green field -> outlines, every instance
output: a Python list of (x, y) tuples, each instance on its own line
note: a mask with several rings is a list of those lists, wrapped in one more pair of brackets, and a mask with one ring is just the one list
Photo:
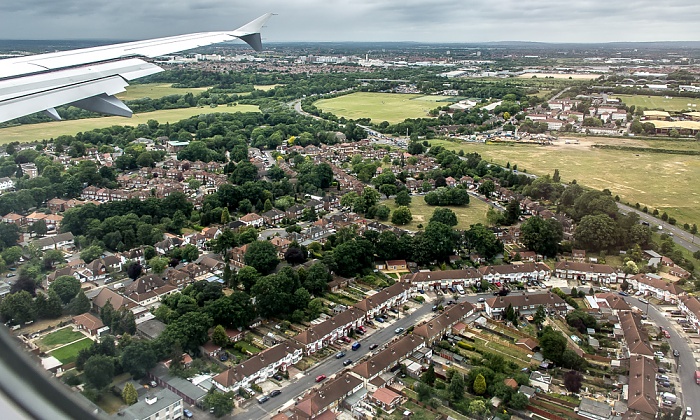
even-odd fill
[(447, 98), (446, 96), (413, 94), (399, 94), (359, 92), (330, 99), (323, 99), (313, 103), (316, 107), (326, 112), (350, 119), (369, 118), (376, 123), (386, 121), (392, 124), (401, 122), (408, 118), (427, 118), (430, 110), (447, 104), (443, 102), (437, 102)]
[(110, 127), (116, 125), (133, 125), (144, 124), (150, 119), (156, 120), (163, 124), (167, 122), (172, 123), (197, 115), (219, 112), (259, 112), (259, 107), (252, 105), (239, 105), (231, 107), (221, 106), (214, 108), (207, 107), (199, 108), (188, 108), (165, 110), (136, 114), (132, 118), (114, 117), (105, 117), (76, 120), (56, 121), (44, 123), (17, 126), (0, 129), (0, 145), (15, 141), (22, 142), (28, 142), (46, 139), (55, 138), (61, 135), (73, 135), (79, 132), (89, 131), (94, 129)]
[[(614, 95), (614, 98), (618, 98), (628, 106), (634, 105), (636, 108), (644, 107), (642, 108), (663, 110), (671, 112), (676, 111), (684, 111), (688, 110), (697, 111), (700, 104), (700, 99), (696, 98), (672, 97), (642, 95)], [(696, 104), (695, 108), (691, 105)]]
[[(466, 152), (477, 152), (485, 159), (501, 164), (518, 164), (518, 169), (539, 175), (552, 174), (555, 169), (559, 169), (563, 182), (568, 182), (575, 179), (580, 184), (600, 190), (607, 188), (615, 195), (619, 195), (622, 201), (649, 207), (650, 211), (655, 208), (676, 218), (681, 225), (686, 222), (700, 224), (700, 192), (697, 188), (697, 181), (700, 177), (700, 157), (674, 154), (646, 153), (642, 151), (624, 151), (597, 149), (581, 145), (576, 147), (554, 146), (545, 147), (528, 145), (457, 143), (444, 140), (432, 140), (431, 144), (444, 146), (451, 150), (462, 150)], [(624, 140), (610, 139), (594, 139), (599, 143), (613, 144)], [(643, 145), (647, 142), (640, 141), (632, 142), (625, 140), (625, 144)], [(656, 142), (652, 141), (648, 145), (667, 145), (665, 141)], [(682, 147), (688, 142), (678, 142), (678, 146)]]
[(66, 344), (80, 339), (86, 336), (80, 332), (74, 331), (71, 327), (67, 327), (51, 333), (42, 338), (39, 342), (39, 344), (44, 350), (55, 347), (59, 345)]
[[(454, 211), (458, 220), (457, 229), (467, 229), (473, 224), (479, 223), (486, 224), (486, 213), (488, 208), (487, 204), (470, 196), (470, 205), (463, 207), (452, 206), (448, 207)], [(399, 226), (409, 230), (418, 230), (418, 224), (426, 226), (437, 206), (430, 206), (425, 203), (424, 196), (412, 196), (412, 201), (409, 207), (413, 217), (413, 221), (407, 225)], [(393, 198), (383, 201), (379, 204), (385, 204), (391, 209), (392, 213), (397, 207)]]
[(93, 341), (87, 338), (86, 338), (70, 345), (59, 348), (49, 353), (49, 354), (65, 364), (71, 363), (75, 361), (80, 350), (90, 347), (93, 343)]
[(207, 90), (211, 87), (191, 88), (174, 88), (170, 83), (149, 83), (147, 84), (138, 84), (130, 85), (127, 87), (125, 92), (115, 95), (120, 99), (125, 101), (139, 99), (148, 97), (152, 99), (156, 99), (170, 95), (183, 95), (190, 92), (196, 94)]
[(254, 89), (264, 91), (268, 91), (278, 86), (284, 86), (281, 84), (275, 84), (271, 85), (254, 85)]

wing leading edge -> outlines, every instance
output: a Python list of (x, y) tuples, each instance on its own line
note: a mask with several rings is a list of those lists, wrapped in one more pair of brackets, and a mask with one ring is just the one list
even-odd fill
[(135, 57), (146, 57), (150, 58), (240, 38), (258, 52), (262, 49), (260, 30), (272, 15), (268, 13), (232, 31), (206, 32), (139, 41), (0, 60), (0, 123), (36, 112), (44, 111), (53, 118), (60, 119), (54, 108), (66, 104), (101, 113), (130, 117), (132, 114), (128, 107), (113, 95), (124, 91), (130, 80), (159, 72), (164, 69)]

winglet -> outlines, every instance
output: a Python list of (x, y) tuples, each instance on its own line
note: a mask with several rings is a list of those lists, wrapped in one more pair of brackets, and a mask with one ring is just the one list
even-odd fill
[(233, 31), (233, 34), (251, 46), (255, 51), (262, 51), (262, 45), (260, 31), (263, 26), (273, 14), (271, 13), (267, 13)]

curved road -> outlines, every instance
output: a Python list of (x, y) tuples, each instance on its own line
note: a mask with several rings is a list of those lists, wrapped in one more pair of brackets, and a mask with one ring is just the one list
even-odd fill
[[(648, 310), (648, 317), (655, 324), (662, 327), (668, 331), (670, 335), (669, 343), (672, 349), (680, 351), (680, 356), (677, 360), (678, 367), (677, 372), (671, 372), (678, 376), (682, 391), (682, 398), (679, 399), (679, 404), (684, 403), (684, 407), (691, 406), (694, 413), (700, 413), (700, 387), (695, 383), (694, 374), (696, 367), (696, 361), (693, 347), (686, 335), (682, 331), (677, 324), (654, 306), (641, 303), (636, 298), (630, 297), (624, 297), (627, 303), (640, 309), (645, 312)], [(681, 393), (676, 389), (676, 396), (681, 397)]]

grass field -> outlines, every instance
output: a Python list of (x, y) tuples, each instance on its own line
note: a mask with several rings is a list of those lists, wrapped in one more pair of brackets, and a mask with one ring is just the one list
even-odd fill
[[(454, 211), (458, 220), (457, 229), (467, 229), (473, 224), (479, 223), (486, 224), (486, 213), (488, 208), (487, 204), (470, 196), (470, 205), (463, 207), (454, 206), (448, 207)], [(412, 202), (409, 207), (413, 217), (413, 221), (407, 225), (399, 226), (411, 230), (419, 230), (417, 226), (419, 224), (426, 226), (437, 206), (430, 206), (425, 203), (424, 196), (412, 196)], [(397, 207), (393, 198), (379, 203), (386, 204), (393, 212)]]
[(90, 347), (93, 343), (93, 341), (87, 338), (86, 338), (70, 345), (62, 347), (50, 352), (50, 355), (54, 357), (66, 365), (75, 361), (80, 350)]
[[(697, 111), (700, 104), (700, 99), (695, 98), (673, 97), (658, 96), (638, 95), (615, 95), (614, 98), (618, 98), (628, 106), (643, 107), (649, 109), (656, 109), (668, 111), (681, 111), (690, 110)], [(691, 105), (696, 104), (695, 108)]]
[(119, 99), (128, 101), (148, 97), (152, 99), (157, 99), (165, 96), (177, 94), (178, 95), (183, 95), (189, 92), (196, 94), (207, 90), (211, 87), (193, 88), (175, 88), (169, 83), (162, 84), (158, 83), (150, 83), (146, 84), (139, 84), (131, 85), (126, 88), (126, 92), (116, 95)]
[(282, 86), (282, 84), (274, 84), (272, 85), (254, 85), (255, 90), (268, 91), (278, 86)]
[(66, 327), (49, 334), (42, 338), (39, 343), (41, 347), (45, 350), (60, 345), (69, 343), (77, 340), (81, 338), (85, 337), (81, 332), (75, 331), (70, 327)]
[(430, 110), (447, 104), (444, 102), (436, 103), (448, 97), (435, 95), (378, 93), (364, 92), (358, 92), (336, 98), (319, 100), (313, 104), (325, 112), (329, 112), (341, 117), (352, 119), (369, 118), (376, 123), (386, 121), (392, 124), (401, 122), (409, 118), (427, 118)]
[[(432, 145), (441, 145), (452, 150), (462, 149), (466, 152), (477, 152), (484, 158), (495, 163), (517, 165), (519, 170), (539, 175), (551, 174), (558, 168), (564, 183), (575, 179), (580, 184), (600, 190), (607, 188), (615, 195), (619, 195), (623, 202), (638, 203), (649, 207), (650, 211), (656, 208), (676, 218), (681, 225), (686, 222), (700, 224), (700, 192), (697, 188), (697, 179), (700, 179), (700, 157), (683, 155), (648, 153), (641, 151), (624, 151), (597, 149), (582, 145), (568, 147), (564, 145), (543, 147), (527, 145), (456, 143), (445, 140), (432, 140)], [(599, 143), (614, 144), (623, 140), (613, 139), (594, 139)], [(632, 142), (625, 140), (625, 144), (637, 144), (644, 145), (645, 141)]]
[(524, 73), (526, 74), (519, 75), (518, 78), (533, 78), (534, 75), (537, 78), (552, 78), (556, 79), (579, 80), (591, 80), (595, 79), (599, 77), (599, 75), (593, 74), (570, 74), (548, 73)]
[(220, 106), (216, 108), (188, 108), (165, 110), (136, 114), (132, 118), (114, 117), (107, 117), (61, 121), (17, 126), (0, 129), (0, 144), (6, 144), (14, 141), (27, 142), (53, 138), (63, 135), (73, 135), (79, 132), (89, 131), (94, 129), (110, 127), (116, 125), (123, 125), (121, 126), (144, 124), (149, 120), (156, 120), (162, 124), (167, 122), (172, 123), (197, 115), (220, 112), (259, 112), (259, 107), (252, 105), (238, 105), (234, 107)]

